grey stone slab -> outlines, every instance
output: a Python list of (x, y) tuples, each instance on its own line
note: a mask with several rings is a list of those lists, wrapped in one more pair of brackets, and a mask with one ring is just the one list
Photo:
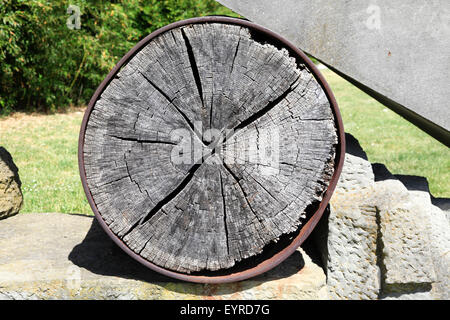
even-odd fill
[(217, 0), (219, 2), (247, 18), (280, 34), (308, 53), (315, 57), (382, 102), (446, 144), (450, 144), (450, 107), (448, 97), (450, 90), (450, 21), (450, 4), (447, 0), (421, 1), (381, 0), (373, 2), (363, 1), (287, 0), (282, 2), (266, 0)]
[(140, 264), (127, 255), (109, 239), (92, 217), (57, 213), (37, 213), (33, 214), (20, 214), (0, 221), (0, 299), (228, 299), (327, 299), (326, 279), (323, 271), (305, 250), (299, 249), (280, 265), (266, 273), (251, 279), (235, 283), (215, 285), (182, 282), (160, 275)]

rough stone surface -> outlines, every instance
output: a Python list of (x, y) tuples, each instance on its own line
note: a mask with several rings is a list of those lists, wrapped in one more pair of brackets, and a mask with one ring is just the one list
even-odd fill
[(186, 283), (162, 276), (143, 266), (128, 256), (110, 240), (92, 217), (54, 213), (20, 214), (0, 222), (0, 299), (327, 299), (326, 278), (323, 270), (309, 258), (314, 256), (308, 248), (298, 250), (279, 266), (264, 274), (246, 281), (218, 285)]
[(358, 194), (352, 195), (337, 193), (330, 205), (330, 212), (328, 218), (328, 234), (325, 263), (327, 267), (327, 283), (331, 298), (338, 299), (376, 299), (380, 287), (379, 270), (377, 266), (376, 244), (377, 238), (376, 213), (374, 207), (365, 203), (365, 196), (370, 194)]
[(327, 272), (327, 283), (331, 299), (377, 299), (380, 288), (380, 273), (377, 264), (377, 234), (376, 209), (371, 200), (374, 190), (374, 177), (371, 166), (362, 150), (355, 139), (347, 134), (347, 151), (343, 169), (336, 189), (331, 199), (329, 214), (325, 215), (313, 234), (319, 245)]
[[(424, 233), (429, 236), (431, 263), (435, 278), (431, 277), (432, 283), (431, 295), (435, 298), (449, 300), (450, 296), (450, 237), (449, 233), (450, 223), (448, 219), (448, 212), (444, 211), (449, 208), (444, 205), (448, 204), (450, 199), (442, 199), (434, 205), (429, 193), (428, 184), (425, 178), (419, 177), (405, 177), (399, 176), (398, 178), (402, 181), (407, 188), (412, 196), (414, 202), (419, 206), (421, 213), (424, 218), (424, 225), (427, 227)], [(429, 283), (423, 286), (430, 287)]]
[(450, 300), (450, 250), (449, 223), (445, 216), (439, 208), (432, 205), (430, 213), (430, 239), (432, 244), (431, 248), (434, 270), (435, 271), (437, 280), (433, 284), (432, 292), (435, 297), (441, 299)]
[(386, 271), (384, 275), (384, 281), (387, 286), (406, 285), (411, 283), (420, 284), (433, 283), (436, 279), (432, 266), (431, 249), (431, 245), (429, 237), (429, 218), (431, 206), (429, 195), (427, 201), (419, 194), (410, 193), (399, 180), (387, 180), (377, 183), (378, 190), (383, 196), (377, 204), (379, 209), (380, 219), (380, 228), (383, 247), (383, 261)]
[(22, 205), (23, 201), (23, 197), (21, 191), (21, 182), (18, 173), (18, 169), (14, 163), (12, 157), (8, 151), (4, 148), (0, 146), (0, 219), (3, 219), (18, 213)]
[(449, 278), (450, 264), (450, 226), (445, 212), (433, 204), (425, 178), (409, 176), (393, 176), (384, 165), (378, 164), (371, 165), (357, 141), (348, 134), (346, 138), (348, 147), (343, 170), (335, 192), (330, 202), (330, 209), (314, 231), (313, 236), (320, 250), (327, 274), (327, 283), (331, 299), (448, 299), (450, 284)]

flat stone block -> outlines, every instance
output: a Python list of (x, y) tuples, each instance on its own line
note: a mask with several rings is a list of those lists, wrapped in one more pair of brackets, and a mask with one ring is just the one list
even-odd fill
[(330, 205), (330, 213), (328, 219), (328, 233), (326, 242), (327, 250), (327, 281), (331, 299), (377, 299), (380, 288), (380, 273), (377, 263), (377, 235), (376, 208), (366, 199), (370, 199), (372, 188), (368, 188), (363, 192), (358, 193), (337, 191), (333, 195)]
[(0, 221), (0, 299), (328, 299), (326, 277), (321, 267), (313, 261), (310, 249), (299, 249), (280, 265), (266, 273), (248, 280), (234, 283), (216, 285), (187, 283), (163, 276), (147, 268), (135, 261), (114, 244), (99, 226), (93, 217), (55, 213), (40, 213), (38, 214), (22, 214)]

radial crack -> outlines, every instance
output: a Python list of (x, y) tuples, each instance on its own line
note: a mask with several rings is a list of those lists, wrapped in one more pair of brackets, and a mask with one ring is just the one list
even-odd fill
[(129, 175), (124, 175), (126, 176), (120, 177), (111, 181), (105, 182), (107, 183), (98, 184), (98, 186), (104, 187), (119, 181), (125, 179), (125, 178), (129, 178)]
[(291, 92), (297, 87), (299, 83), (298, 83), (294, 86), (295, 82), (299, 79), (297, 77), (296, 79), (283, 94), (271, 102), (269, 102), (266, 106), (250, 116), (246, 119), (236, 126), (232, 132), (235, 132), (245, 127), (251, 123), (255, 121), (267, 113), (271, 110), (279, 103)]
[(262, 221), (258, 215), (256, 213), (252, 207), (247, 197), (247, 194), (243, 188), (240, 182), (240, 180), (228, 166), (225, 162), (222, 161), (222, 164), (224, 167), (230, 174), (236, 182), (244, 196), (244, 198), (249, 208), (258, 220), (259, 222), (263, 222)]
[(195, 82), (197, 87), (199, 96), (203, 107), (204, 107), (203, 94), (202, 86), (198, 69), (193, 51), (192, 47), (188, 38), (183, 28), (181, 28), (181, 31), (183, 39), (184, 39), (190, 64)]
[(165, 98), (177, 111), (183, 118), (191, 129), (197, 136), (202, 143), (204, 143), (202, 138), (202, 134), (198, 132), (195, 127), (191, 121), (183, 111), (173, 102), (174, 98), (172, 99), (160, 88), (144, 74), (143, 73), (139, 71), (139, 72), (156, 90), (165, 97)]
[(238, 51), (238, 50), (240, 43), (241, 38), (239, 37), (238, 41), (234, 54), (232, 61), (230, 72), (230, 74), (232, 73), (234, 69), (235, 61)]
[[(130, 180), (136, 185), (140, 192), (141, 193), (143, 194), (143, 192), (139, 185), (132, 177), (131, 173), (130, 173), (126, 157), (126, 152), (123, 157), (124, 157), (124, 160), (127, 173)], [(128, 230), (121, 235), (122, 239), (134, 230), (139, 224), (140, 220), (138, 219)], [(144, 189), (145, 193), (151, 202), (153, 202), (152, 201), (146, 189), (145, 191)]]
[(211, 148), (216, 152), (218, 148), (225, 144), (226, 140), (230, 139), (233, 136), (242, 129), (258, 119), (267, 113), (275, 107), (279, 103), (291, 92), (299, 85), (298, 78), (298, 76), (285, 92), (277, 98), (271, 102), (270, 102), (263, 108), (246, 119), (232, 129), (230, 130), (225, 130), (225, 132), (222, 132), (222, 139), (217, 139), (215, 143), (212, 144)]
[(226, 203), (225, 199), (224, 188), (223, 184), (222, 175), (220, 171), (219, 171), (221, 187), (222, 200), (223, 206), (223, 219), (225, 232), (227, 249), (227, 254), (229, 254), (229, 249), (228, 238), (229, 240), (227, 225)]
[(118, 139), (126, 141), (129, 141), (141, 143), (148, 143), (161, 144), (176, 145), (177, 143), (170, 141), (153, 140), (149, 139), (143, 139), (127, 137), (123, 137), (114, 135), (107, 135), (109, 136)]
[(189, 170), (187, 175), (175, 189), (164, 198), (155, 205), (147, 214), (143, 216), (139, 223), (140, 225), (145, 223), (165, 205), (175, 198), (179, 193), (181, 193), (193, 177), (195, 173), (201, 165), (202, 164), (196, 163), (198, 164), (193, 165), (190, 170)]
[(254, 181), (263, 189), (275, 200), (278, 202), (280, 201), (276, 198), (276, 197), (272, 195), (272, 193), (267, 190), (259, 181), (252, 176), (251, 176)]
[(211, 94), (210, 111), (209, 128), (212, 129), (213, 113), (214, 99), (214, 95), (212, 92)]
[[(131, 172), (130, 174), (128, 163), (126, 157), (126, 152), (124, 155), (124, 160), (126, 168), (127, 173), (131, 181), (132, 182), (136, 185), (140, 192), (141, 193), (143, 194), (143, 192), (139, 185), (132, 177)], [(148, 197), (148, 193), (146, 191), (146, 193)]]

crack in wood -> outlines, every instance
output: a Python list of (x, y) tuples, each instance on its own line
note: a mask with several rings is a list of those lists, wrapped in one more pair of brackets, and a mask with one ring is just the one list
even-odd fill
[[(134, 180), (129, 170), (128, 161), (127, 163), (126, 152), (123, 156), (127, 173), (129, 178), (130, 178), (131, 182), (132, 182), (136, 185), (139, 190), (140, 193), (144, 194), (144, 193), (141, 188), (138, 182)], [(146, 194), (149, 199), (151, 199), (147, 192), (145, 191)]]
[[(209, 128), (212, 129), (213, 114), (214, 100), (214, 94), (211, 94), (210, 111), (209, 124)], [(211, 142), (209, 144), (213, 142), (211, 140)]]
[(244, 200), (245, 199), (248, 206), (251, 211), (258, 220), (260, 222), (262, 222), (262, 220), (256, 213), (251, 205), (246, 192), (242, 186), (240, 182), (241, 178), (240, 180), (236, 175), (226, 163), (222, 161), (222, 164), (223, 166), (233, 178), (236, 182), (244, 196)]
[(223, 220), (225, 233), (227, 250), (227, 255), (231, 254), (230, 253), (229, 250), (229, 246), (228, 242), (229, 240), (227, 224), (226, 204), (225, 198), (223, 181), (221, 172), (219, 171), (220, 182), (221, 188), (222, 199), (223, 211)]
[(297, 82), (298, 78), (298, 76), (292, 83), (287, 90), (286, 90), (279, 96), (271, 102), (270, 102), (264, 107), (244, 120), (239, 123), (233, 130), (233, 134), (239, 130), (247, 126), (261, 117), (266, 114), (282, 101), (282, 100), (286, 98), (288, 94), (294, 90), (300, 84)]
[(99, 186), (104, 187), (119, 181), (130, 177), (127, 175), (120, 177), (111, 181), (105, 182), (107, 183), (99, 184)]
[(168, 195), (160, 201), (145, 215), (141, 219), (139, 224), (141, 225), (145, 223), (165, 205), (167, 204), (173, 199), (180, 193), (181, 193), (191, 180), (197, 170), (200, 168), (201, 164), (194, 164), (188, 172), (186, 176), (176, 188)]
[(165, 141), (149, 139), (143, 139), (128, 137), (123, 137), (115, 135), (108, 134), (108, 136), (125, 141), (128, 141), (142, 143), (164, 144), (171, 145), (177, 145), (177, 143), (170, 141)]
[(200, 77), (196, 61), (191, 44), (184, 30), (184, 28), (181, 28), (182, 37), (183, 37), (187, 51), (188, 56), (192, 72), (198, 91), (199, 96), (203, 107), (204, 107), (203, 95), (203, 91)]
[(240, 37), (236, 46), (236, 47), (232, 61), (231, 65), (230, 74), (232, 73), (234, 69), (235, 61), (238, 51), (238, 50), (240, 43)]
[(203, 141), (201, 132), (200, 134), (192, 122), (182, 110), (173, 102), (174, 98), (172, 99), (158, 86), (146, 76), (146, 75), (139, 71), (139, 72), (158, 92), (162, 94), (167, 101), (171, 104), (182, 117), (186, 122), (192, 131), (194, 132), (201, 142), (205, 144)]
[[(208, 158), (216, 153), (216, 149), (220, 147), (239, 130), (247, 126), (261, 117), (272, 109), (286, 97), (297, 86), (293, 86), (298, 79), (298, 77), (285, 92), (268, 104), (258, 112), (248, 118), (235, 127), (235, 130), (229, 131), (232, 133), (228, 136), (224, 136), (222, 144), (220, 139), (216, 140), (216, 145), (209, 149), (209, 153), (205, 154), (199, 162), (193, 165), (184, 179), (172, 192), (163, 199), (142, 218), (134, 227), (141, 225), (148, 221), (153, 216), (165, 205), (169, 203), (173, 199), (180, 193), (181, 193), (193, 177), (194, 174), (198, 169)], [(248, 196), (241, 184), (240, 180), (226, 163), (222, 160), (222, 165), (230, 174), (236, 182), (243, 194), (246, 202), (249, 208), (260, 223), (262, 220), (257, 214), (249, 202)], [(257, 181), (255, 180), (273, 198), (277, 200), (272, 194)], [(129, 230), (128, 234), (132, 230)], [(140, 189), (138, 185), (139, 191)]]
[(272, 194), (268, 189), (263, 186), (264, 185), (260, 183), (255, 177), (251, 176), (250, 176), (255, 182), (269, 194), (271, 198), (278, 202), (280, 201), (273, 195)]

